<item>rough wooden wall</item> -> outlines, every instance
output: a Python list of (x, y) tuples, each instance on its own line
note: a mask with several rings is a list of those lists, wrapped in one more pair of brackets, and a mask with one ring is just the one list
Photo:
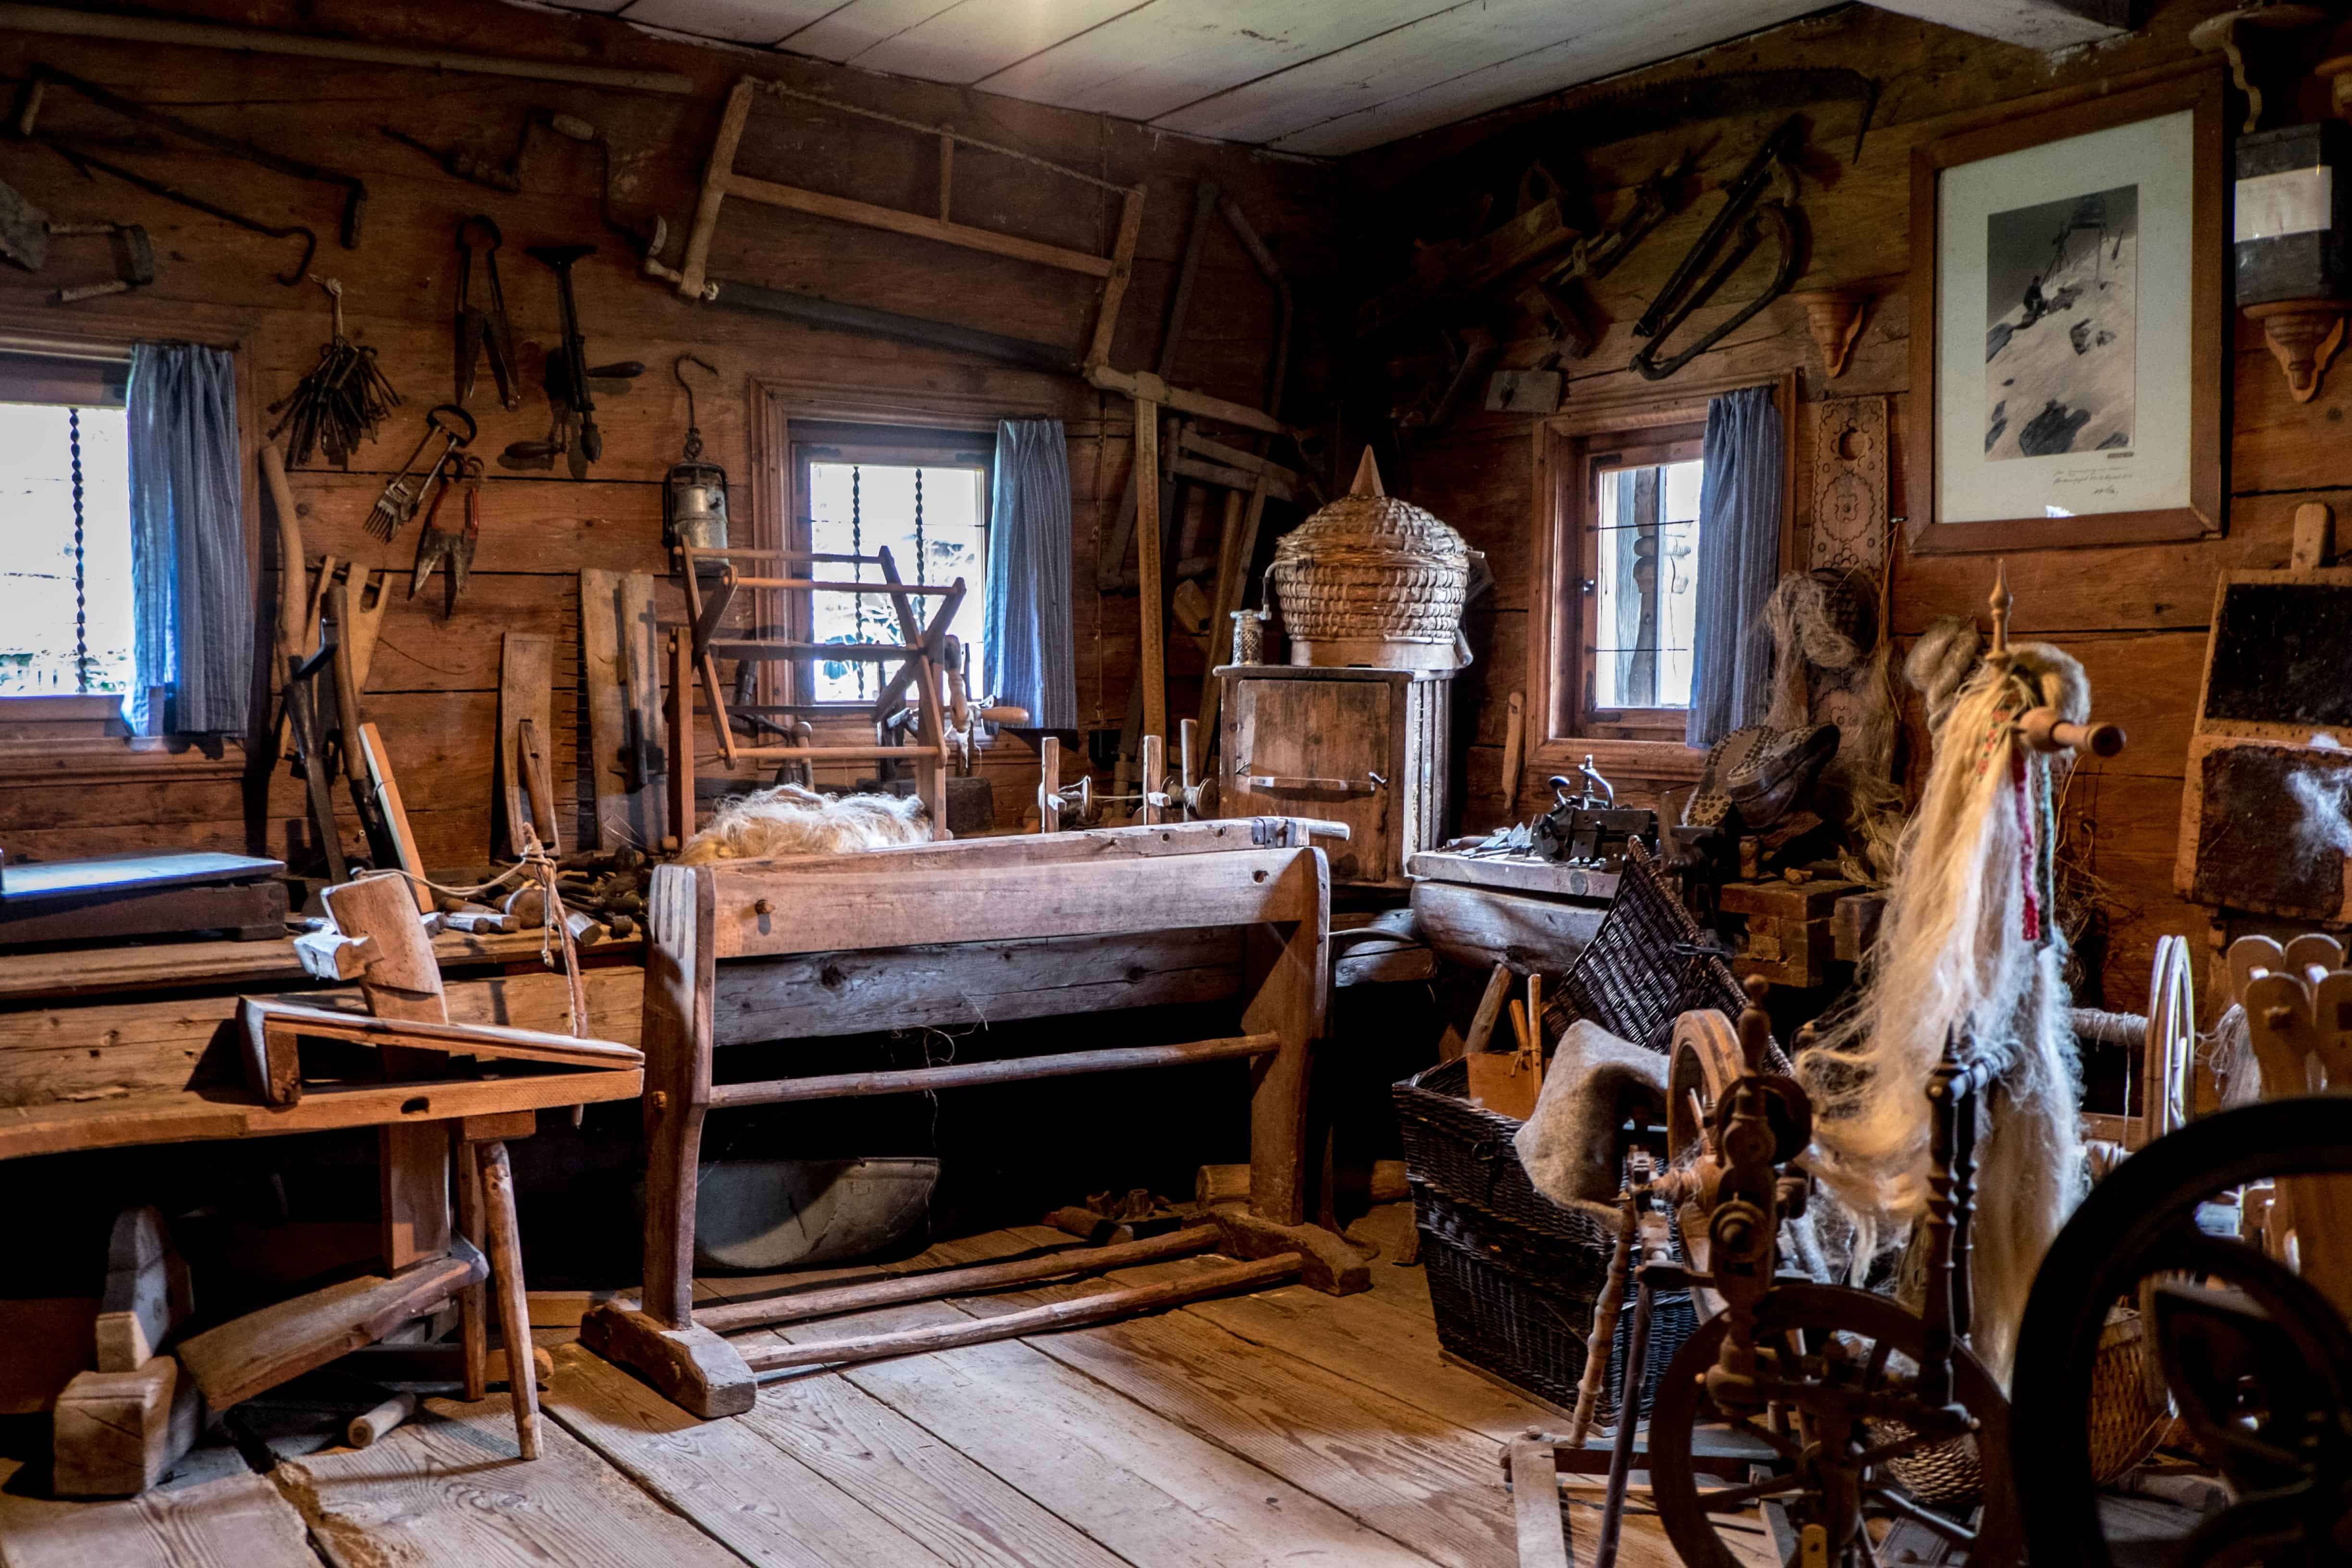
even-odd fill
[[(1075, 483), (1074, 574), (1081, 722), (1119, 721), (1137, 658), (1135, 598), (1095, 596), (1096, 554), (1125, 481), (1131, 437), (1126, 405), (1066, 378), (681, 302), (667, 286), (638, 278), (629, 246), (600, 227), (594, 153), (540, 133), (515, 196), (459, 182), (378, 127), (503, 161), (530, 108), (566, 110), (599, 125), (616, 148), (620, 216), (688, 218), (726, 89), (747, 71), (993, 140), (1150, 190), (1137, 266), (1113, 359), (1126, 368), (1151, 364), (1198, 179), (1209, 176), (1235, 196), (1312, 301), (1329, 266), (1328, 168), (1150, 133), (1125, 122), (766, 55), (664, 40), (607, 20), (541, 14), (486, 0), (374, 5), (357, 0), (187, 0), (157, 8), (232, 24), (502, 55), (685, 72), (697, 85), (686, 99), (446, 73), (0, 33), (0, 76), (43, 61), (229, 133), (365, 178), (371, 195), (359, 248), (334, 244), (339, 194), (190, 147), (52, 89), (41, 123), (270, 224), (308, 223), (322, 236), (311, 270), (343, 281), (350, 335), (372, 348), (408, 404), (351, 470), (295, 474), (307, 551), (390, 568), (398, 585), (364, 706), (382, 726), (428, 862), (479, 865), (491, 852), (492, 745), (501, 633), (540, 631), (555, 637), (560, 794), (575, 796), (585, 714), (578, 700), (578, 571), (584, 566), (661, 574), (660, 482), (683, 441), (687, 409), (670, 364), (689, 349), (719, 366), (722, 391), (698, 395), (707, 456), (730, 470), (738, 543), (749, 541), (753, 454), (745, 407), (756, 377), (785, 382), (814, 399), (970, 414), (1053, 412), (1067, 421)], [(281, 397), (316, 360), (330, 321), (320, 289), (275, 284), (299, 247), (229, 226), (104, 177), (86, 182), (50, 150), (0, 146), (0, 178), (58, 216), (142, 222), (155, 238), (160, 276), (150, 289), (63, 309), (44, 302), (68, 268), (105, 268), (95, 241), (62, 247), (42, 278), (0, 267), (0, 329), (236, 342), (258, 407)], [(1009, 260), (734, 203), (722, 219), (712, 273), (1075, 346), (1091, 320), (1096, 283)], [(503, 227), (502, 280), (521, 347), (526, 395), (518, 413), (499, 409), (485, 366), (472, 408), (489, 469), (475, 574), (453, 620), (442, 618), (438, 588), (406, 600), (417, 525), (384, 545), (361, 526), (387, 472), (414, 445), (425, 409), (450, 397), (457, 224), (481, 210)], [(282, 768), (252, 816), (234, 746), (219, 760), (193, 752), (140, 763), (0, 757), (0, 840), (12, 853), (50, 856), (158, 844), (287, 851), (308, 838), (301, 790)], [(935, 141), (799, 104), (761, 101), (738, 166), (838, 195), (926, 211), (938, 200)], [(559, 331), (553, 278), (525, 247), (573, 240), (601, 245), (575, 273), (591, 361), (643, 360), (648, 371), (627, 395), (599, 400), (606, 448), (590, 480), (504, 471), (495, 458), (509, 442), (547, 434), (541, 363)], [(1269, 294), (1230, 234), (1213, 235), (1175, 380), (1222, 395), (1258, 402), (1274, 312)], [(955, 160), (958, 220), (1098, 250), (1108, 246), (1117, 198), (968, 148)], [(1001, 797), (1014, 821), (1034, 790), (1034, 756), (1007, 737), (992, 757)], [(277, 589), (273, 542), (257, 607), (265, 639)]]
[[(2102, 717), (2126, 725), (2131, 743), (2120, 757), (2081, 764), (2064, 798), (2065, 827), (2077, 856), (2103, 883), (2111, 934), (2105, 980), (2110, 1005), (2139, 1005), (2157, 935), (2205, 931), (2203, 910), (2175, 899), (2169, 886), (2188, 734), (2218, 571), (2285, 564), (2294, 508), (2312, 499), (2343, 505), (2352, 480), (2352, 446), (2341, 433), (2352, 384), (2339, 373), (2315, 403), (2295, 405), (2257, 331), (2236, 322), (2227, 535), (2207, 542), (2009, 553), (2017, 634), (2056, 641), (2084, 660)], [(1798, 289), (1862, 283), (1879, 293), (1846, 374), (1827, 381), (1798, 307), (1781, 300), (1654, 392), (1706, 380), (1800, 372), (1803, 401), (1871, 394), (1889, 397), (1894, 510), (1903, 510), (1909, 372), (1906, 300), (1910, 151), (1916, 142), (2122, 86), (2134, 75), (2193, 60), (2187, 31), (2221, 5), (2174, 0), (2133, 40), (2052, 59), (1862, 6), (1848, 7), (1610, 84), (1611, 89), (1718, 71), (1790, 67), (1852, 67), (1884, 84), (1879, 108), (1857, 163), (1850, 108), (1817, 115), (1802, 203), (1811, 226), (1812, 260)], [(1498, 583), (1490, 608), (1473, 619), (1482, 646), (1461, 694), (1476, 722), (1467, 765), (1466, 826), (1497, 819), (1505, 699), (1526, 682), (1533, 447), (1529, 419), (1474, 413), (1413, 449), (1402, 492), (1437, 511), (1487, 553)], [(1721, 203), (1712, 190), (1659, 229), (1591, 293), (1608, 327), (1590, 357), (1570, 362), (1567, 406), (1637, 392), (1646, 384), (1625, 369), (1634, 345), (1628, 329)], [(1599, 147), (1550, 149), (1559, 177), (1588, 172), (1597, 206), (1689, 146), (1711, 185), (1738, 172), (1779, 116), (1760, 114)], [(1907, 640), (1938, 615), (1981, 613), (1993, 562), (1990, 555), (1897, 556), (1893, 582), (1895, 632)], [(1363, 155), (1349, 169), (1362, 188), (1354, 208), (1410, 225), (1412, 215), (1378, 198), (1504, 128), (1541, 125), (1548, 109), (1540, 106)], [(1757, 262), (1684, 330), (1703, 329), (1752, 296)], [(1798, 420), (1799, 526), (1810, 526), (1808, 410)], [(1522, 363), (1539, 345), (1521, 341), (1512, 351)], [(1530, 768), (1522, 805), (1541, 784)]]

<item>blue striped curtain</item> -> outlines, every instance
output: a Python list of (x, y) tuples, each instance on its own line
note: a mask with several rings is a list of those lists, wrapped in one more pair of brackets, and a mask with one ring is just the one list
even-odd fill
[(1027, 709), (1036, 728), (1068, 729), (1076, 726), (1071, 557), (1073, 541), (1070, 479), (1064, 427), (1058, 419), (1033, 418), (1000, 422), (994, 457), (986, 622), (983, 630), (983, 693)]
[(1762, 721), (1769, 704), (1769, 648), (1758, 622), (1777, 581), (1784, 485), (1783, 422), (1769, 385), (1731, 391), (1710, 400), (1703, 448), (1692, 701), (1686, 721), (1685, 743), (1704, 748), (1735, 730)]
[(150, 689), (173, 687), (173, 727), (177, 733), (246, 733), (254, 642), (252, 575), (244, 531), (234, 358), (229, 352), (183, 343), (140, 343), (133, 349), (127, 406), (134, 619), (134, 687), (130, 704), (134, 731), (145, 729)]

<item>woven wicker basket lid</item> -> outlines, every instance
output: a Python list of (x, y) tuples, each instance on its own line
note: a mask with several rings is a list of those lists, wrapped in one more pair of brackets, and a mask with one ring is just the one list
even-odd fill
[(1269, 570), (1293, 644), (1293, 664), (1390, 664), (1406, 668), (1453, 668), (1458, 661), (1454, 649), (1474, 552), (1456, 531), (1423, 508), (1385, 493), (1372, 452), (1365, 450), (1350, 493), (1324, 507), (1279, 541)]

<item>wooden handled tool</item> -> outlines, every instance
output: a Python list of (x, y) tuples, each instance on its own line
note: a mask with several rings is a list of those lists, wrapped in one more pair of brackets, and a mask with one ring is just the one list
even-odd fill
[(2103, 758), (2116, 756), (2126, 745), (2126, 734), (2119, 726), (2095, 721), (2079, 724), (2063, 720), (2055, 709), (2043, 707), (2031, 710), (2019, 720), (2018, 729), (2028, 744), (2037, 751), (2049, 752), (2070, 749), (2086, 751)]
[(302, 594), (305, 563), (299, 520), (281, 456), (273, 445), (263, 445), (259, 460), (276, 514), (279, 549), (279, 595), (275, 666), (287, 721), (299, 752), (313, 826), (331, 879), (339, 883), (348, 879), (323, 754), (312, 687), (293, 676), (306, 648), (306, 606)]

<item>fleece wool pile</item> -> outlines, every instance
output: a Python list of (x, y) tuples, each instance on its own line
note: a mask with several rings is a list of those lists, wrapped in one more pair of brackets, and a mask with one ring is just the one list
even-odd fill
[(794, 784), (782, 784), (723, 802), (710, 825), (688, 840), (678, 858), (684, 864), (808, 854), (848, 853), (898, 844), (927, 842), (934, 837), (919, 799), (875, 793), (831, 796)]
[(1853, 1005), (1826, 1023), (1797, 1069), (1817, 1109), (1811, 1163), (1860, 1225), (1857, 1268), (1925, 1214), (1932, 1126), (1926, 1089), (1950, 1037), (1963, 1064), (1989, 1064), (1992, 1083), (1979, 1123), (1973, 1279), (1976, 1352), (2005, 1382), (2027, 1294), (2045, 1248), (2080, 1199), (2079, 1068), (2063, 969), (2067, 947), (2055, 924), (2052, 759), (2024, 744), (2016, 722), (2027, 710), (2048, 705), (2078, 723), (2087, 717), (2090, 697), (2079, 664), (2047, 644), (2021, 644), (1986, 658), (1948, 699), (1920, 806), (1903, 835), (1882, 923)]

